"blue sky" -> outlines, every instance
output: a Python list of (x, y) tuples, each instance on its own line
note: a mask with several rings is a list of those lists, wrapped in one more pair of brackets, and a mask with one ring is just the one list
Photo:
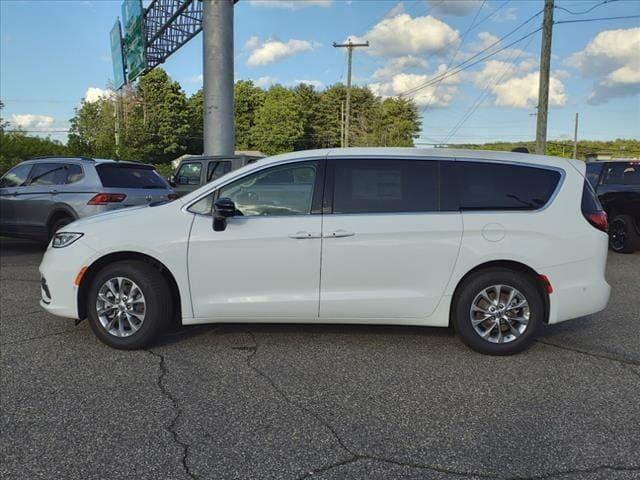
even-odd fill
[[(252, 79), (264, 87), (275, 82), (287, 85), (303, 80), (322, 87), (346, 80), (346, 57), (344, 49), (332, 48), (332, 42), (351, 38), (371, 41), (371, 47), (354, 53), (354, 79), (357, 84), (368, 85), (383, 97), (407, 92), (471, 57), (541, 10), (543, 0), (412, 0), (396, 1), (374, 0), (240, 0), (235, 8), (235, 79)], [(6, 105), (2, 116), (29, 131), (65, 140), (69, 119), (85, 94), (89, 100), (107, 88), (113, 75), (110, 55), (109, 32), (120, 11), (121, 1), (101, 0), (50, 1), (0, 0), (0, 97)], [(548, 137), (552, 139), (572, 138), (575, 112), (580, 112), (580, 137), (592, 139), (640, 138), (640, 18), (555, 25), (553, 39), (551, 106)], [(531, 140), (535, 133), (535, 108), (540, 37), (539, 32), (483, 62), (409, 96), (415, 99), (423, 116), (422, 142), (478, 143), (495, 140)], [(556, 0), (555, 21), (616, 16), (640, 15), (640, 0), (611, 1), (579, 15), (602, 1)], [(164, 67), (189, 95), (201, 87), (202, 51), (201, 36), (196, 37), (167, 61)], [(513, 41), (541, 26), (540, 15), (507, 39)]]

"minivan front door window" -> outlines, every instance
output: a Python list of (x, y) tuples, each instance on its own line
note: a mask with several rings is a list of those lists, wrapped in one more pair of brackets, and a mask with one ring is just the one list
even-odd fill
[(310, 214), (317, 171), (317, 162), (305, 162), (267, 169), (242, 178), (225, 186), (220, 189), (219, 197), (228, 197), (235, 203), (238, 215), (247, 216), (286, 215), (301, 215)]

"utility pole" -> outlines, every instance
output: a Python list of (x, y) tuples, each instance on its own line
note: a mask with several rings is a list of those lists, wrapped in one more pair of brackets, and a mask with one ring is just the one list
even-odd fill
[(203, 15), (202, 19), (203, 35), (203, 55), (204, 137), (204, 155), (233, 155), (235, 151), (234, 108), (234, 23), (233, 0), (203, 0)]
[(369, 42), (367, 41), (363, 43), (352, 43), (351, 39), (348, 39), (348, 43), (344, 44), (333, 43), (333, 47), (338, 48), (347, 48), (348, 54), (348, 71), (347, 80), (346, 103), (345, 115), (344, 138), (344, 147), (348, 147), (349, 145), (350, 110), (351, 82), (352, 72), (352, 59), (353, 49), (359, 47), (369, 47)]
[(345, 147), (344, 146), (344, 123), (345, 119), (344, 114), (344, 102), (341, 102), (341, 148)]
[(536, 154), (544, 155), (546, 150), (547, 124), (548, 111), (549, 83), (551, 52), (553, 21), (554, 0), (545, 0), (541, 48), (539, 89), (539, 93), (537, 115), (536, 143)]
[(577, 141), (578, 135), (578, 129), (579, 113), (576, 113), (575, 117), (574, 136), (574, 144), (573, 155), (573, 159), (577, 159), (577, 155), (578, 139)]

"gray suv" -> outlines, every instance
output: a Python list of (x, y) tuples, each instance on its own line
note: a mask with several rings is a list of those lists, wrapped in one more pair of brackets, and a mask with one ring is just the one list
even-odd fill
[(48, 241), (57, 230), (79, 218), (110, 210), (170, 200), (177, 197), (170, 186), (155, 170), (153, 166), (141, 163), (76, 157), (41, 157), (25, 161), (17, 165), (0, 178), (0, 235)]

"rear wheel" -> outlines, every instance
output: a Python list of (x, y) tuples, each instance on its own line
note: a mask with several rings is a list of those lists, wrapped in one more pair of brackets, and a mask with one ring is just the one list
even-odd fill
[(640, 243), (640, 238), (635, 228), (633, 216), (627, 215), (617, 215), (610, 221), (609, 228), (609, 244), (612, 251), (619, 253), (633, 253)]
[(493, 355), (508, 355), (520, 352), (530, 345), (544, 319), (544, 303), (534, 281), (529, 275), (503, 268), (492, 268), (475, 273), (464, 281), (455, 297), (452, 312), (452, 324), (464, 343), (478, 352)]
[(87, 306), (89, 322), (94, 333), (103, 343), (118, 349), (137, 349), (146, 347), (165, 329), (169, 322), (173, 311), (171, 294), (167, 284), (161, 273), (151, 265), (140, 261), (121, 261), (105, 267), (94, 277), (89, 290)]

